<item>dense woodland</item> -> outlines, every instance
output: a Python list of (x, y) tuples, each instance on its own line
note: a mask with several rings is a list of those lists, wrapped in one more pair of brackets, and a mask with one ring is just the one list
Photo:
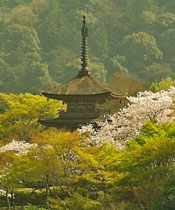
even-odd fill
[[(0, 0), (0, 209), (5, 210), (43, 210), (47, 209), (56, 210), (175, 210), (175, 108), (174, 104), (175, 98), (175, 29), (175, 0), (48, 0)], [(115, 113), (108, 116), (108, 120), (97, 121), (98, 129), (87, 124), (73, 132), (65, 129), (46, 128), (39, 123), (39, 119), (49, 119), (58, 117), (60, 110), (66, 110), (66, 106), (60, 101), (48, 100), (42, 96), (37, 95), (41, 90), (45, 90), (61, 84), (75, 76), (80, 69), (81, 32), (83, 14), (87, 14), (88, 36), (88, 68), (95, 77), (108, 85), (117, 92), (128, 93), (127, 101), (120, 105), (120, 110), (116, 101), (103, 106), (104, 111)]]
[(71, 0), (67, 1), (61, 0), (0, 0), (0, 91), (8, 93), (11, 92), (17, 93), (24, 92), (30, 92), (35, 93), (64, 82), (76, 75), (80, 67), (80, 50), (81, 40), (82, 14), (87, 14), (88, 22), (88, 40), (89, 70), (101, 81), (106, 82), (116, 72), (122, 73), (143, 82), (151, 82), (162, 78), (168, 76), (174, 77), (175, 71), (175, 4), (174, 0), (108, 0)]

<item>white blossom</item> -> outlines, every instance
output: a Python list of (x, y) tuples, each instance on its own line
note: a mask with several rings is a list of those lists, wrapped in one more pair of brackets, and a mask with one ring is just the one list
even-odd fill
[(0, 190), (0, 196), (6, 196), (6, 191), (2, 190), (1, 188)]
[(115, 145), (120, 148), (130, 139), (134, 138), (139, 134), (141, 129), (143, 125), (146, 121), (151, 121), (158, 124), (163, 123), (170, 121), (174, 121), (175, 117), (171, 114), (173, 113), (172, 107), (174, 106), (175, 92), (175, 87), (171, 87), (167, 91), (163, 90), (156, 93), (150, 92), (152, 91), (139, 92), (136, 97), (128, 97), (129, 103), (126, 107), (122, 108), (119, 112), (112, 115), (108, 116), (108, 120), (102, 121), (97, 122), (97, 124), (100, 128), (98, 130), (94, 128), (91, 124), (84, 126), (82, 126), (79, 130), (80, 133), (89, 132), (90, 136), (91, 143), (97, 145), (101, 145), (104, 141), (108, 141), (110, 143)]
[(18, 154), (27, 154), (29, 150), (30, 149), (37, 146), (37, 144), (31, 144), (24, 141), (17, 141), (14, 139), (13, 138), (12, 142), (9, 143), (5, 145), (0, 148), (0, 152), (13, 151), (17, 153)]
[(14, 199), (15, 195), (16, 194), (11, 194), (6, 192), (6, 190), (0, 189), (0, 196), (4, 196), (4, 197), (8, 196), (9, 198), (13, 197)]

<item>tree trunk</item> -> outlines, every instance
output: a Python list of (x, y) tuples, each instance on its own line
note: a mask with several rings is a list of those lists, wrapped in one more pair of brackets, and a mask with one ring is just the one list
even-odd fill
[(46, 178), (46, 186), (45, 184), (46, 190), (46, 204), (48, 208), (49, 205), (49, 179), (47, 175)]
[(16, 210), (15, 201), (14, 203), (15, 198), (12, 190), (11, 195), (12, 202), (13, 208), (15, 210)]
[(8, 194), (8, 189), (6, 189), (6, 198), (7, 210), (10, 210), (10, 202)]
[(49, 185), (47, 183), (46, 188), (46, 204), (48, 208), (49, 205)]

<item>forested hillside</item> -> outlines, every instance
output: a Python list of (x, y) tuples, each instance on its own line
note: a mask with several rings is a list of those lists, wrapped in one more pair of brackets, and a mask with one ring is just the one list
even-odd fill
[(88, 41), (89, 69), (97, 78), (104, 82), (116, 72), (120, 72), (144, 82), (152, 82), (167, 76), (174, 77), (175, 73), (175, 0), (85, 0), (71, 0), (67, 1), (63, 0), (0, 0), (0, 91), (8, 93), (11, 92), (17, 93), (24, 92), (30, 92), (35, 93), (64, 82), (71, 78), (76, 74), (80, 67), (81, 28), (82, 14), (87, 14), (89, 36), (88, 34)]

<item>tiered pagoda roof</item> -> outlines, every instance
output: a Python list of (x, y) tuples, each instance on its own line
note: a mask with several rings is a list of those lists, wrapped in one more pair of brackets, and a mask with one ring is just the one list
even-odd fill
[(107, 96), (110, 98), (123, 98), (123, 95), (117, 94), (112, 93), (107, 87), (98, 81), (89, 73), (89, 74), (81, 76), (81, 77), (78, 75), (71, 80), (64, 84), (56, 88), (51, 91), (47, 92), (42, 92), (43, 95), (49, 98), (60, 100), (65, 100), (66, 98), (68, 99), (70, 98), (80, 96), (78, 97), (85, 96), (98, 96), (102, 95)]

